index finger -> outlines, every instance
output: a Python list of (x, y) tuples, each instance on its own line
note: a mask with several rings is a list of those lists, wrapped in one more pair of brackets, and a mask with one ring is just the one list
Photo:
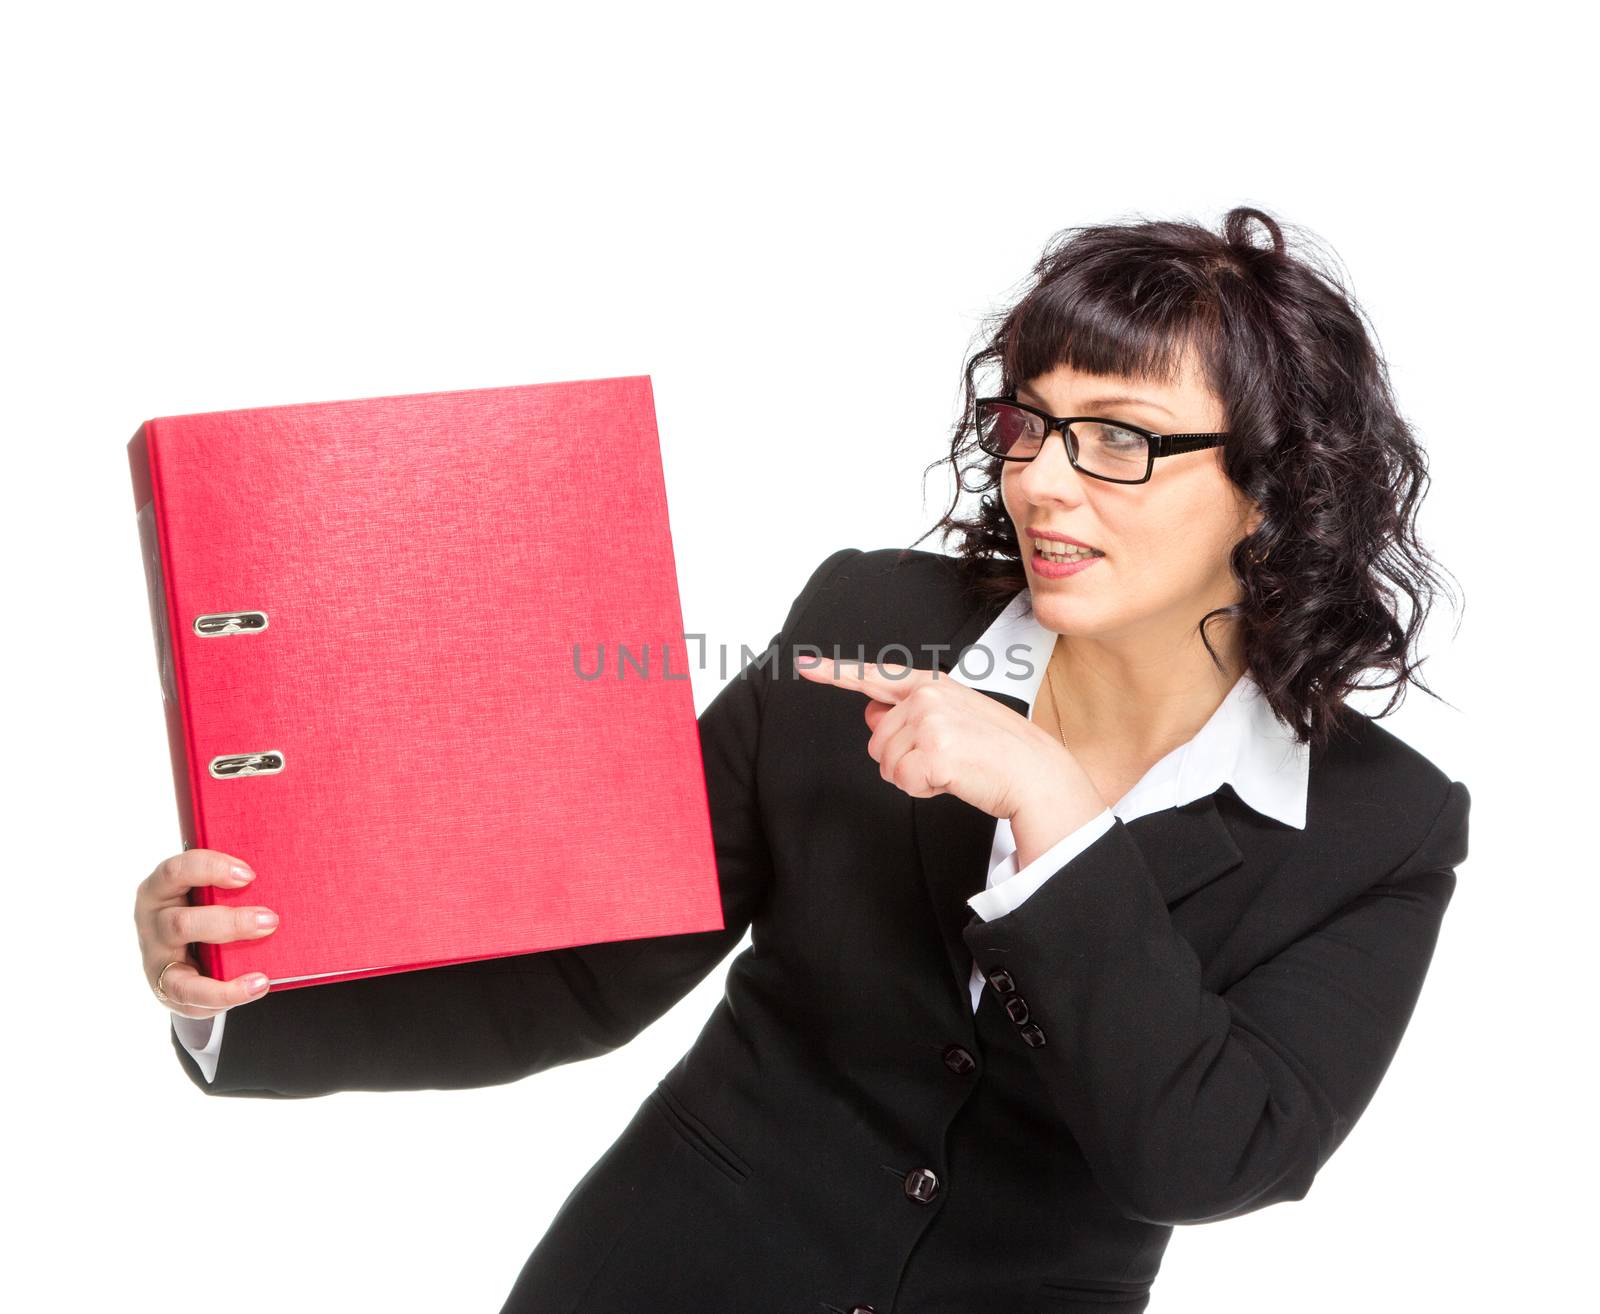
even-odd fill
[(942, 672), (935, 670), (923, 670), (898, 663), (874, 663), (842, 658), (819, 658), (807, 665), (804, 657), (796, 659), (796, 668), (804, 676), (815, 681), (858, 691), (885, 702), (898, 702), (918, 687), (940, 677)]
[(195, 848), (165, 859), (152, 871), (147, 882), (153, 894), (162, 899), (182, 897), (189, 888), (206, 885), (236, 888), (249, 883), (254, 874), (247, 864), (231, 855), (213, 849)]

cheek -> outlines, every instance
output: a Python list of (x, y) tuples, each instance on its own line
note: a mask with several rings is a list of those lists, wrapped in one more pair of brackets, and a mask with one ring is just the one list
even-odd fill
[(1014, 463), (1008, 463), (1002, 471), (999, 492), (1001, 501), (1008, 514), (1015, 520), (1017, 516), (1017, 509), (1022, 499), (1017, 491), (1014, 471), (1019, 467)]
[(1216, 562), (1193, 543), (1181, 541), (1153, 547), (1147, 559), (1148, 566), (1140, 571), (1139, 590), (1165, 603), (1209, 592), (1215, 578)]
[(1019, 526), (1032, 520), (1028, 500), (1022, 492), (1014, 472), (1024, 468), (1013, 463), (1003, 472), (999, 489), (999, 496), (1011, 529), (1020, 536)]
[(1195, 496), (1152, 499), (1151, 504), (1116, 527), (1118, 544), (1126, 544), (1126, 554), (1139, 575), (1141, 592), (1145, 587), (1171, 597), (1207, 590), (1214, 586), (1219, 575), (1229, 574), (1228, 555), (1234, 532), (1225, 489), (1198, 489)]

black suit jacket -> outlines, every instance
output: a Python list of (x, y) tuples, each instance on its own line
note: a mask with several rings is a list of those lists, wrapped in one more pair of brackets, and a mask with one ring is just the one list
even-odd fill
[[(768, 652), (720, 691), (699, 721), (727, 929), (565, 949), (285, 991), (231, 1010), (215, 1083), (207, 1084), (174, 1036), (180, 1062), (208, 1095), (306, 1097), (335, 1091), (466, 1087), (506, 1082), (622, 1046), (699, 982), (752, 927), (752, 945), (732, 960), (724, 996), (696, 1040), (571, 1194), (521, 1270), (504, 1308), (519, 1313), (982, 1314), (1144, 1308), (1173, 1225), (1221, 1220), (1302, 1196), (1372, 1098), (1412, 1014), (1466, 847), (1469, 792), (1367, 716), (1347, 710), (1353, 736), (1312, 754), (1305, 830), (1255, 814), (1226, 785), (1210, 798), (1114, 825), (1014, 911), (985, 923), (964, 901), (985, 886), (995, 819), (948, 795), (918, 801), (882, 779), (867, 751), (862, 695), (804, 680), (791, 669), (797, 643), (874, 659), (890, 643), (911, 646), (914, 666), (950, 668), (1000, 610), (965, 594), (953, 559), (921, 551), (841, 549), (814, 571)], [(974, 956), (990, 982), (974, 1015), (966, 985)]]

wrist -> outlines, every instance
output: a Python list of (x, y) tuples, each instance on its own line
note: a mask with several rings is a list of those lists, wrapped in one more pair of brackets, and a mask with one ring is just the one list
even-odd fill
[(1020, 869), (1104, 811), (1108, 807), (1075, 759), (1063, 747), (1060, 760), (1050, 769), (1034, 776), (1009, 820), (1016, 845), (1016, 863)]

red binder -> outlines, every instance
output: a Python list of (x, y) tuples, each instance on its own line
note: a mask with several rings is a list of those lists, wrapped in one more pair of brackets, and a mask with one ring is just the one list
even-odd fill
[(278, 989), (582, 944), (724, 927), (649, 376), (635, 376), (160, 417), (144, 423), (128, 445), (184, 847), (216, 848), (247, 860), (258, 875), (244, 890), (198, 889), (205, 902), (274, 907), (282, 923), (264, 939), (195, 947), (204, 972), (220, 979), (260, 969)]

